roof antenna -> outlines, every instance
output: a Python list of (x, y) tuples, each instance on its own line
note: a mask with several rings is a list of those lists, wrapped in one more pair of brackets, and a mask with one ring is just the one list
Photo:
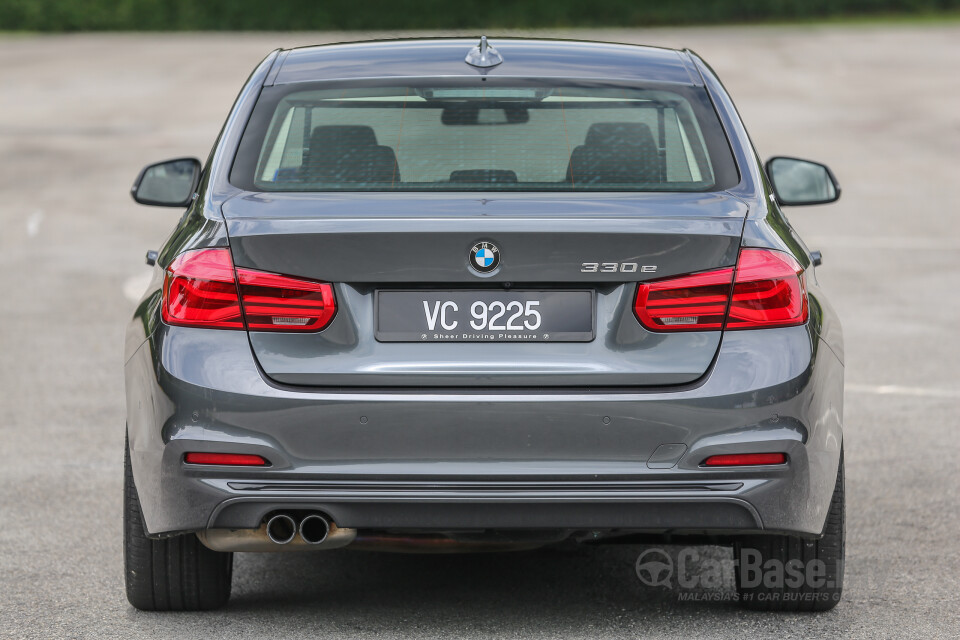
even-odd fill
[(486, 68), (493, 67), (502, 63), (503, 59), (496, 49), (488, 44), (486, 35), (481, 37), (480, 43), (471, 49), (468, 53), (465, 59), (466, 63), (476, 67)]

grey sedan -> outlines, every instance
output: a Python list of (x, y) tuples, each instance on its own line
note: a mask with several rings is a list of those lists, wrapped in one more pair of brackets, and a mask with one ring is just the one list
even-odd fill
[(734, 546), (739, 600), (746, 607), (769, 610), (827, 610), (836, 605), (842, 592), (844, 547), (843, 346), (840, 324), (815, 277), (819, 259), (795, 233), (780, 207), (833, 202), (841, 190), (827, 166), (786, 156), (760, 163), (730, 98), (710, 68), (692, 51), (587, 42), (485, 38), (382, 41), (274, 51), (254, 70), (235, 103), (206, 163), (183, 157), (147, 166), (131, 189), (137, 202), (186, 210), (164, 246), (148, 256), (155, 274), (126, 331), (126, 419), (125, 548), (127, 596), (135, 607), (147, 610), (193, 610), (219, 607), (229, 599), (233, 552), (307, 552), (346, 548), (425, 552), (517, 550), (549, 545), (660, 540), (710, 541)]

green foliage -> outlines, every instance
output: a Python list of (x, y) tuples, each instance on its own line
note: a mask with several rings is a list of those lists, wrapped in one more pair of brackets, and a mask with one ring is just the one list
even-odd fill
[(598, 26), (637, 27), (662, 25), (832, 18), (845, 16), (902, 15), (960, 10), (960, 0), (594, 0), (287, 0), (0, 0), (0, 30), (64, 31), (95, 30), (371, 30), (413, 29), (594, 27)]

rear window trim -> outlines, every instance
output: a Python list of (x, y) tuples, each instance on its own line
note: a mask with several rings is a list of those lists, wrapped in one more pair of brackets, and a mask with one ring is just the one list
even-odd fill
[[(593, 78), (548, 76), (534, 77), (512, 76), (479, 76), (449, 75), (445, 76), (398, 76), (352, 79), (325, 79), (307, 82), (292, 82), (263, 86), (241, 134), (227, 174), (227, 181), (234, 187), (250, 193), (317, 194), (488, 193), (506, 192), (553, 193), (572, 195), (596, 195), (606, 193), (715, 193), (728, 191), (741, 183), (743, 176), (724, 121), (706, 87), (690, 83), (641, 81), (628, 78)], [(276, 107), (285, 96), (300, 91), (360, 88), (384, 86), (413, 86), (433, 87), (447, 85), (461, 86), (470, 81), (489, 83), (481, 86), (542, 86), (573, 85), (592, 88), (620, 88), (640, 90), (660, 90), (676, 92), (686, 99), (695, 111), (712, 114), (712, 126), (703, 128), (704, 141), (714, 163), (715, 183), (704, 188), (679, 190), (670, 187), (645, 189), (627, 188), (582, 189), (534, 188), (527, 183), (514, 188), (484, 189), (445, 189), (399, 186), (393, 189), (345, 188), (322, 190), (283, 189), (265, 190), (255, 185), (256, 171), (261, 149), (269, 132), (269, 126)], [(260, 135), (249, 136), (252, 126)]]

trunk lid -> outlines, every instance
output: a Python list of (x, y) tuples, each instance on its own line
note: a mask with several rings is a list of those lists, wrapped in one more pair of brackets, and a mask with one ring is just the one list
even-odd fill
[[(338, 308), (332, 324), (320, 333), (297, 334), (250, 331), (251, 346), (264, 372), (279, 383), (316, 386), (444, 387), (569, 386), (578, 387), (670, 385), (690, 382), (705, 374), (719, 346), (721, 332), (656, 333), (645, 330), (633, 314), (636, 282), (735, 265), (746, 209), (740, 200), (724, 194), (606, 194), (584, 198), (567, 194), (416, 194), (272, 194), (243, 194), (223, 204), (235, 266), (334, 282)], [(423, 293), (426, 319), (436, 315), (443, 298), (438, 292), (468, 291), (456, 299), (470, 300), (469, 292), (550, 291), (591, 291), (594, 317), (593, 338), (574, 342), (390, 342), (377, 339), (377, 292), (414, 291)], [(499, 266), (483, 275), (470, 265), (471, 249), (481, 241), (497, 245)]]

